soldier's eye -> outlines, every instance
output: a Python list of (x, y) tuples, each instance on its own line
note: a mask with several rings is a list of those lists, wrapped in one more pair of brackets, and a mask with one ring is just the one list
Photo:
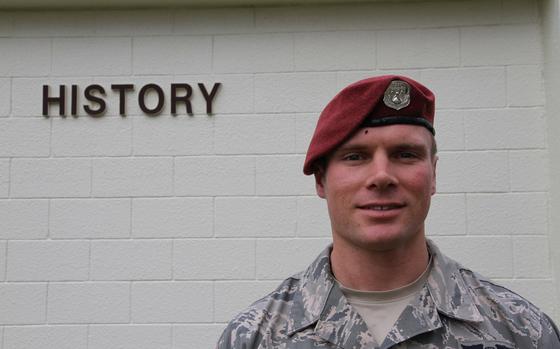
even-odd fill
[(420, 156), (418, 153), (411, 151), (400, 151), (396, 153), (396, 158), (400, 160), (409, 161), (415, 160), (420, 158)]
[(344, 154), (343, 160), (350, 161), (358, 161), (363, 159), (363, 157), (361, 154), (357, 153), (350, 153), (345, 155)]
[(416, 156), (417, 155), (411, 152), (403, 152), (399, 153), (399, 155), (401, 158), (415, 158)]

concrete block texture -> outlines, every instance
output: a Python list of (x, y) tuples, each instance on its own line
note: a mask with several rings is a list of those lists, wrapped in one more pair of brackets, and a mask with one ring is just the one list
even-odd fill
[(47, 237), (49, 226), (49, 205), (48, 200), (20, 199), (15, 199), (11, 200), (0, 200), (0, 220), (3, 224), (0, 228), (0, 239), (41, 239)]
[(173, 191), (173, 159), (165, 157), (139, 157), (135, 158), (100, 158), (92, 160), (92, 192), (93, 196), (108, 197), (149, 196), (160, 196), (171, 195)]
[[(292, 275), (305, 269), (330, 242), (330, 239), (322, 238), (299, 238), (297, 239), (259, 239), (256, 243), (256, 276), (258, 280), (272, 280), (270, 279), (282, 280)], [(277, 262), (282, 260), (282, 263)]]
[(304, 237), (331, 237), (331, 228), (326, 201), (316, 196), (297, 197), (297, 236)]
[(264, 156), (256, 158), (256, 194), (261, 195), (315, 195), (315, 190), (313, 176), (303, 176), (303, 167), (304, 157), (291, 155), (281, 156)]
[(208, 154), (213, 152), (213, 120), (205, 116), (197, 117), (179, 116), (177, 117), (153, 118), (135, 117), (133, 121), (132, 144), (135, 155), (149, 155), (153, 156), (170, 155), (187, 155)]
[[(178, 240), (174, 241), (173, 252), (173, 275), (175, 279), (202, 280), (223, 279), (227, 280), (254, 279), (255, 275), (255, 241), (248, 239), (193, 239), (191, 240)], [(220, 255), (220, 259), (215, 257)]]
[(248, 197), (246, 198), (216, 198), (215, 205), (215, 221), (216, 225), (215, 232), (216, 236), (221, 237), (253, 237), (294, 236), (296, 228), (296, 199), (292, 197)]
[(113, 198), (105, 199), (54, 199), (50, 201), (49, 214), (49, 233), (51, 238), (59, 239), (118, 238), (126, 238), (130, 236), (131, 204), (129, 199), (117, 199)]
[(250, 8), (243, 8), (215, 8), (211, 9), (197, 8), (192, 8), (173, 11), (173, 29), (175, 33), (182, 34), (220, 34), (243, 33), (249, 33), (253, 31), (255, 26), (254, 19), (254, 9)]
[(255, 76), (255, 111), (259, 113), (313, 112), (317, 112), (323, 109), (326, 104), (336, 93), (336, 75), (332, 73), (287, 73), (283, 74), (260, 74)]
[(44, 37), (67, 36), (92, 36), (95, 32), (95, 25), (94, 27), (95, 16), (94, 12), (86, 11), (65, 11), (61, 13), (53, 11), (32, 11), (28, 12), (19, 12), (11, 13), (12, 29), (11, 35), (15, 37)]
[(509, 160), (511, 180), (511, 187), (512, 191), (546, 191), (549, 187), (549, 183), (548, 152), (541, 150), (521, 150), (517, 151), (510, 151), (509, 156)]
[(5, 280), (6, 268), (6, 250), (7, 244), (6, 242), (2, 242), (1, 244), (0, 242), (0, 281), (4, 281)]
[(533, 64), (540, 63), (542, 53), (539, 29), (537, 23), (525, 25), (475, 27), (461, 29), (461, 43), (462, 63), (466, 66), (497, 65), (524, 64)]
[(6, 242), (2, 242), (1, 244), (0, 242), (0, 281), (4, 281), (6, 278), (6, 246), (7, 246)]
[(6, 37), (0, 39), (0, 46), (2, 49), (0, 55), (0, 76), (16, 77), (27, 76), (48, 76), (51, 72), (51, 65), (53, 61), (53, 50), (51, 47), (51, 40), (44, 38), (14, 38)]
[[(541, 148), (545, 147), (544, 116), (544, 110), (541, 108), (508, 108), (504, 109), (483, 109), (464, 111), (460, 112), (464, 117), (465, 147), (470, 150), (503, 149), (522, 149)], [(503, 127), (506, 123), (509, 127)]]
[(90, 245), (88, 241), (9, 241), (7, 249), (7, 280), (12, 281), (60, 281), (79, 280), (83, 281), (88, 279), (89, 259), (89, 255)]
[(467, 227), (466, 202), (464, 194), (438, 194), (432, 197), (430, 209), (426, 222), (426, 233), (429, 235), (465, 235)]
[(44, 324), (46, 320), (47, 286), (45, 283), (0, 283), (0, 324), (5, 325)]
[(172, 272), (172, 242), (169, 240), (156, 240), (149, 239), (145, 240), (117, 240), (93, 241), (91, 245), (91, 272), (90, 276), (92, 280), (170, 280)]
[(53, 124), (52, 129), (52, 152), (54, 156), (61, 157), (84, 156), (126, 156), (131, 155), (132, 149), (132, 123), (130, 119), (116, 118), (112, 117), (102, 118), (79, 117), (62, 119), (60, 118), (52, 119)]
[[(485, 67), (461, 69), (428, 69), (421, 71), (420, 77), (420, 81), (427, 86), (438, 96), (438, 108), (443, 109), (494, 107), (500, 108), (506, 106), (506, 79), (505, 68), (497, 66), (495, 67)], [(455, 83), (460, 80), (462, 83)]]
[[(549, 248), (548, 238), (545, 236), (539, 236), (521, 237), (513, 237), (513, 252), (515, 277), (520, 278), (548, 278), (551, 276), (551, 272)], [(535, 254), (535, 251), (539, 251), (540, 252)]]
[(56, 324), (112, 323), (128, 323), (130, 320), (130, 282), (65, 282), (63, 283), (50, 283), (48, 287), (48, 300), (47, 319), (49, 323)]
[(8, 157), (41, 156), (48, 156), (50, 152), (50, 143), (51, 125), (49, 120), (45, 119), (0, 119), (0, 156)]
[(134, 282), (131, 290), (132, 316), (133, 323), (189, 323), (212, 322), (213, 305), (213, 285), (209, 282), (188, 282), (178, 281), (176, 282)]
[[(547, 235), (547, 213), (548, 201), (546, 193), (509, 193), (475, 194), (467, 194), (466, 200), (468, 229), (468, 235)], [(527, 209), (529, 206), (531, 210)]]
[(545, 104), (544, 96), (544, 92), (542, 67), (539, 65), (517, 65), (507, 67), (507, 77), (508, 105), (513, 106), (541, 106)]
[(208, 73), (211, 71), (212, 43), (212, 36), (162, 36), (155, 40), (151, 37), (137, 37), (132, 40), (132, 69), (135, 74), (184, 74), (197, 73), (195, 74)]
[(441, 193), (464, 192), (505, 192), (510, 190), (508, 167), (508, 154), (504, 151), (481, 151), (479, 152), (448, 152), (439, 154), (439, 160), (437, 166), (437, 190)]
[(58, 325), (54, 326), (46, 325), (40, 325), (38, 326), (10, 326), (5, 328), (4, 339), (4, 348), (15, 349), (88, 349), (88, 328), (84, 325)]
[(293, 153), (295, 149), (296, 137), (296, 130), (294, 117), (290, 115), (274, 114), (276, 115), (261, 115), (239, 116), (227, 115), (215, 117), (214, 148), (216, 153), (221, 154), (258, 154)]
[(5, 78), (0, 78), (0, 117), (5, 117), (9, 115), (11, 111), (11, 79)]
[(10, 189), (10, 160), (6, 159), (0, 159), (0, 198), (3, 198), (8, 197)]
[(143, 199), (139, 198), (132, 201), (132, 236), (136, 238), (148, 238), (152, 237), (163, 238), (209, 237), (213, 235), (214, 219), (214, 204), (212, 198), (153, 198)]
[(126, 36), (149, 35), (163, 35), (172, 33), (173, 29), (173, 20), (172, 22), (173, 13), (171, 10), (163, 9), (153, 9), (149, 11), (141, 10), (128, 10), (126, 11), (120, 10), (97, 12), (92, 13), (93, 20), (95, 21), (95, 34), (101, 36)]
[(171, 348), (172, 335), (171, 337), (172, 327), (168, 325), (93, 325), (89, 327), (88, 340), (88, 349), (167, 349)]
[(447, 29), (403, 30), (380, 31), (378, 35), (377, 49), (378, 63), (378, 67), (382, 69), (407, 68), (428, 68), (436, 66), (441, 67), (457, 67), (460, 63), (459, 36), (459, 31), (456, 27)]
[(295, 151), (299, 153), (305, 153), (307, 150), (317, 122), (318, 118), (318, 114), (314, 113), (305, 114), (298, 114), (295, 120), (296, 126), (295, 143), (296, 141)]
[[(130, 63), (132, 53), (131, 51), (132, 43), (130, 38), (122, 37), (97, 37), (75, 38), (63, 38), (54, 38), (52, 42), (52, 74), (56, 76), (84, 76), (107, 75), (126, 75), (132, 73), (132, 68)], [(105, 53), (110, 51), (110, 55)]]
[(300, 71), (321, 71), (340, 70), (373, 69), (376, 65), (376, 37), (374, 32), (360, 31), (349, 31), (347, 32), (323, 32), (299, 33), (295, 34), (295, 51), (294, 56), (295, 70)]
[(435, 123), (434, 127), (437, 133), (437, 137), (436, 138), (438, 151), (457, 150), (465, 150), (465, 128), (464, 119), (469, 115), (476, 112), (472, 110), (465, 111), (461, 110), (447, 110), (438, 112), (435, 118), (434, 123)]
[(249, 35), (236, 35), (214, 36), (213, 43), (213, 71), (220, 73), (270, 72), (292, 71), (294, 68), (294, 38), (292, 34), (251, 34)]
[(175, 157), (174, 178), (175, 195), (186, 196), (203, 196), (226, 195), (253, 195), (255, 192), (255, 160), (253, 157), (239, 156), (232, 157), (220, 156), (212, 156), (208, 157), (203, 156), (199, 157)]
[(59, 159), (46, 159), (30, 158), (28, 159), (13, 159), (11, 163), (11, 183), (10, 192), (12, 197), (80, 197), (89, 196), (91, 191), (91, 159), (73, 159), (69, 158)]
[[(374, 29), (397, 28), (409, 28), (443, 26), (466, 26), (486, 24), (497, 24), (501, 22), (501, 3), (495, 0), (487, 1), (478, 0), (467, 2), (412, 2), (404, 4), (387, 3), (373, 4), (358, 4), (354, 6), (335, 5), (316, 7), (312, 6), (294, 7), (263, 7), (255, 9), (256, 30), (261, 31), (304, 31)], [(438, 18), (436, 25), (434, 22), (434, 18)]]

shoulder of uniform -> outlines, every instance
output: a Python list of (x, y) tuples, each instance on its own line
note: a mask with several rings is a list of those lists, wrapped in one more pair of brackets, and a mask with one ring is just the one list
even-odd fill
[(469, 269), (461, 268), (460, 271), (466, 284), (471, 291), (474, 297), (474, 301), (484, 317), (492, 323), (504, 326), (512, 333), (523, 334), (523, 336), (531, 338), (532, 341), (538, 341), (541, 337), (543, 333), (543, 324), (548, 323), (548, 317), (540, 309), (525, 298), (513, 291)]
[[(514, 303), (524, 307), (525, 308), (530, 311), (540, 313), (540, 310), (528, 300), (519, 294), (504, 286), (496, 283), (490, 279), (479, 274), (467, 268), (461, 267), (460, 271), (467, 286), (474, 291), (475, 295), (480, 296), (487, 297), (495, 302), (500, 304), (503, 303), (510, 305)], [(513, 308), (509, 308), (509, 310), (513, 310)]]
[(237, 348), (258, 346), (253, 342), (261, 339), (260, 333), (280, 333), (288, 325), (290, 308), (297, 297), (299, 297), (299, 273), (285, 280), (274, 290), (265, 296), (255, 302), (235, 316), (227, 325), (223, 332), (218, 344), (218, 349)]

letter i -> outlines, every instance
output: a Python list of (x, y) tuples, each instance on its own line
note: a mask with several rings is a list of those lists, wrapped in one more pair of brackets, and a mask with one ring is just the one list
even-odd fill
[(72, 85), (71, 88), (71, 115), (73, 116), (77, 116), (77, 85)]

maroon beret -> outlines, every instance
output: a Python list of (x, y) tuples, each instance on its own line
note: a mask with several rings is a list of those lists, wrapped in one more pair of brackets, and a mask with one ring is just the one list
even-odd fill
[(328, 154), (341, 144), (358, 129), (364, 127), (371, 127), (395, 124), (411, 124), (426, 127), (432, 134), (436, 134), (433, 128), (434, 112), (434, 95), (430, 90), (418, 82), (404, 76), (386, 75), (366, 79), (353, 83), (342, 90), (332, 99), (321, 113), (308, 149), (303, 170), (304, 174), (309, 175), (314, 173), (316, 161)]

